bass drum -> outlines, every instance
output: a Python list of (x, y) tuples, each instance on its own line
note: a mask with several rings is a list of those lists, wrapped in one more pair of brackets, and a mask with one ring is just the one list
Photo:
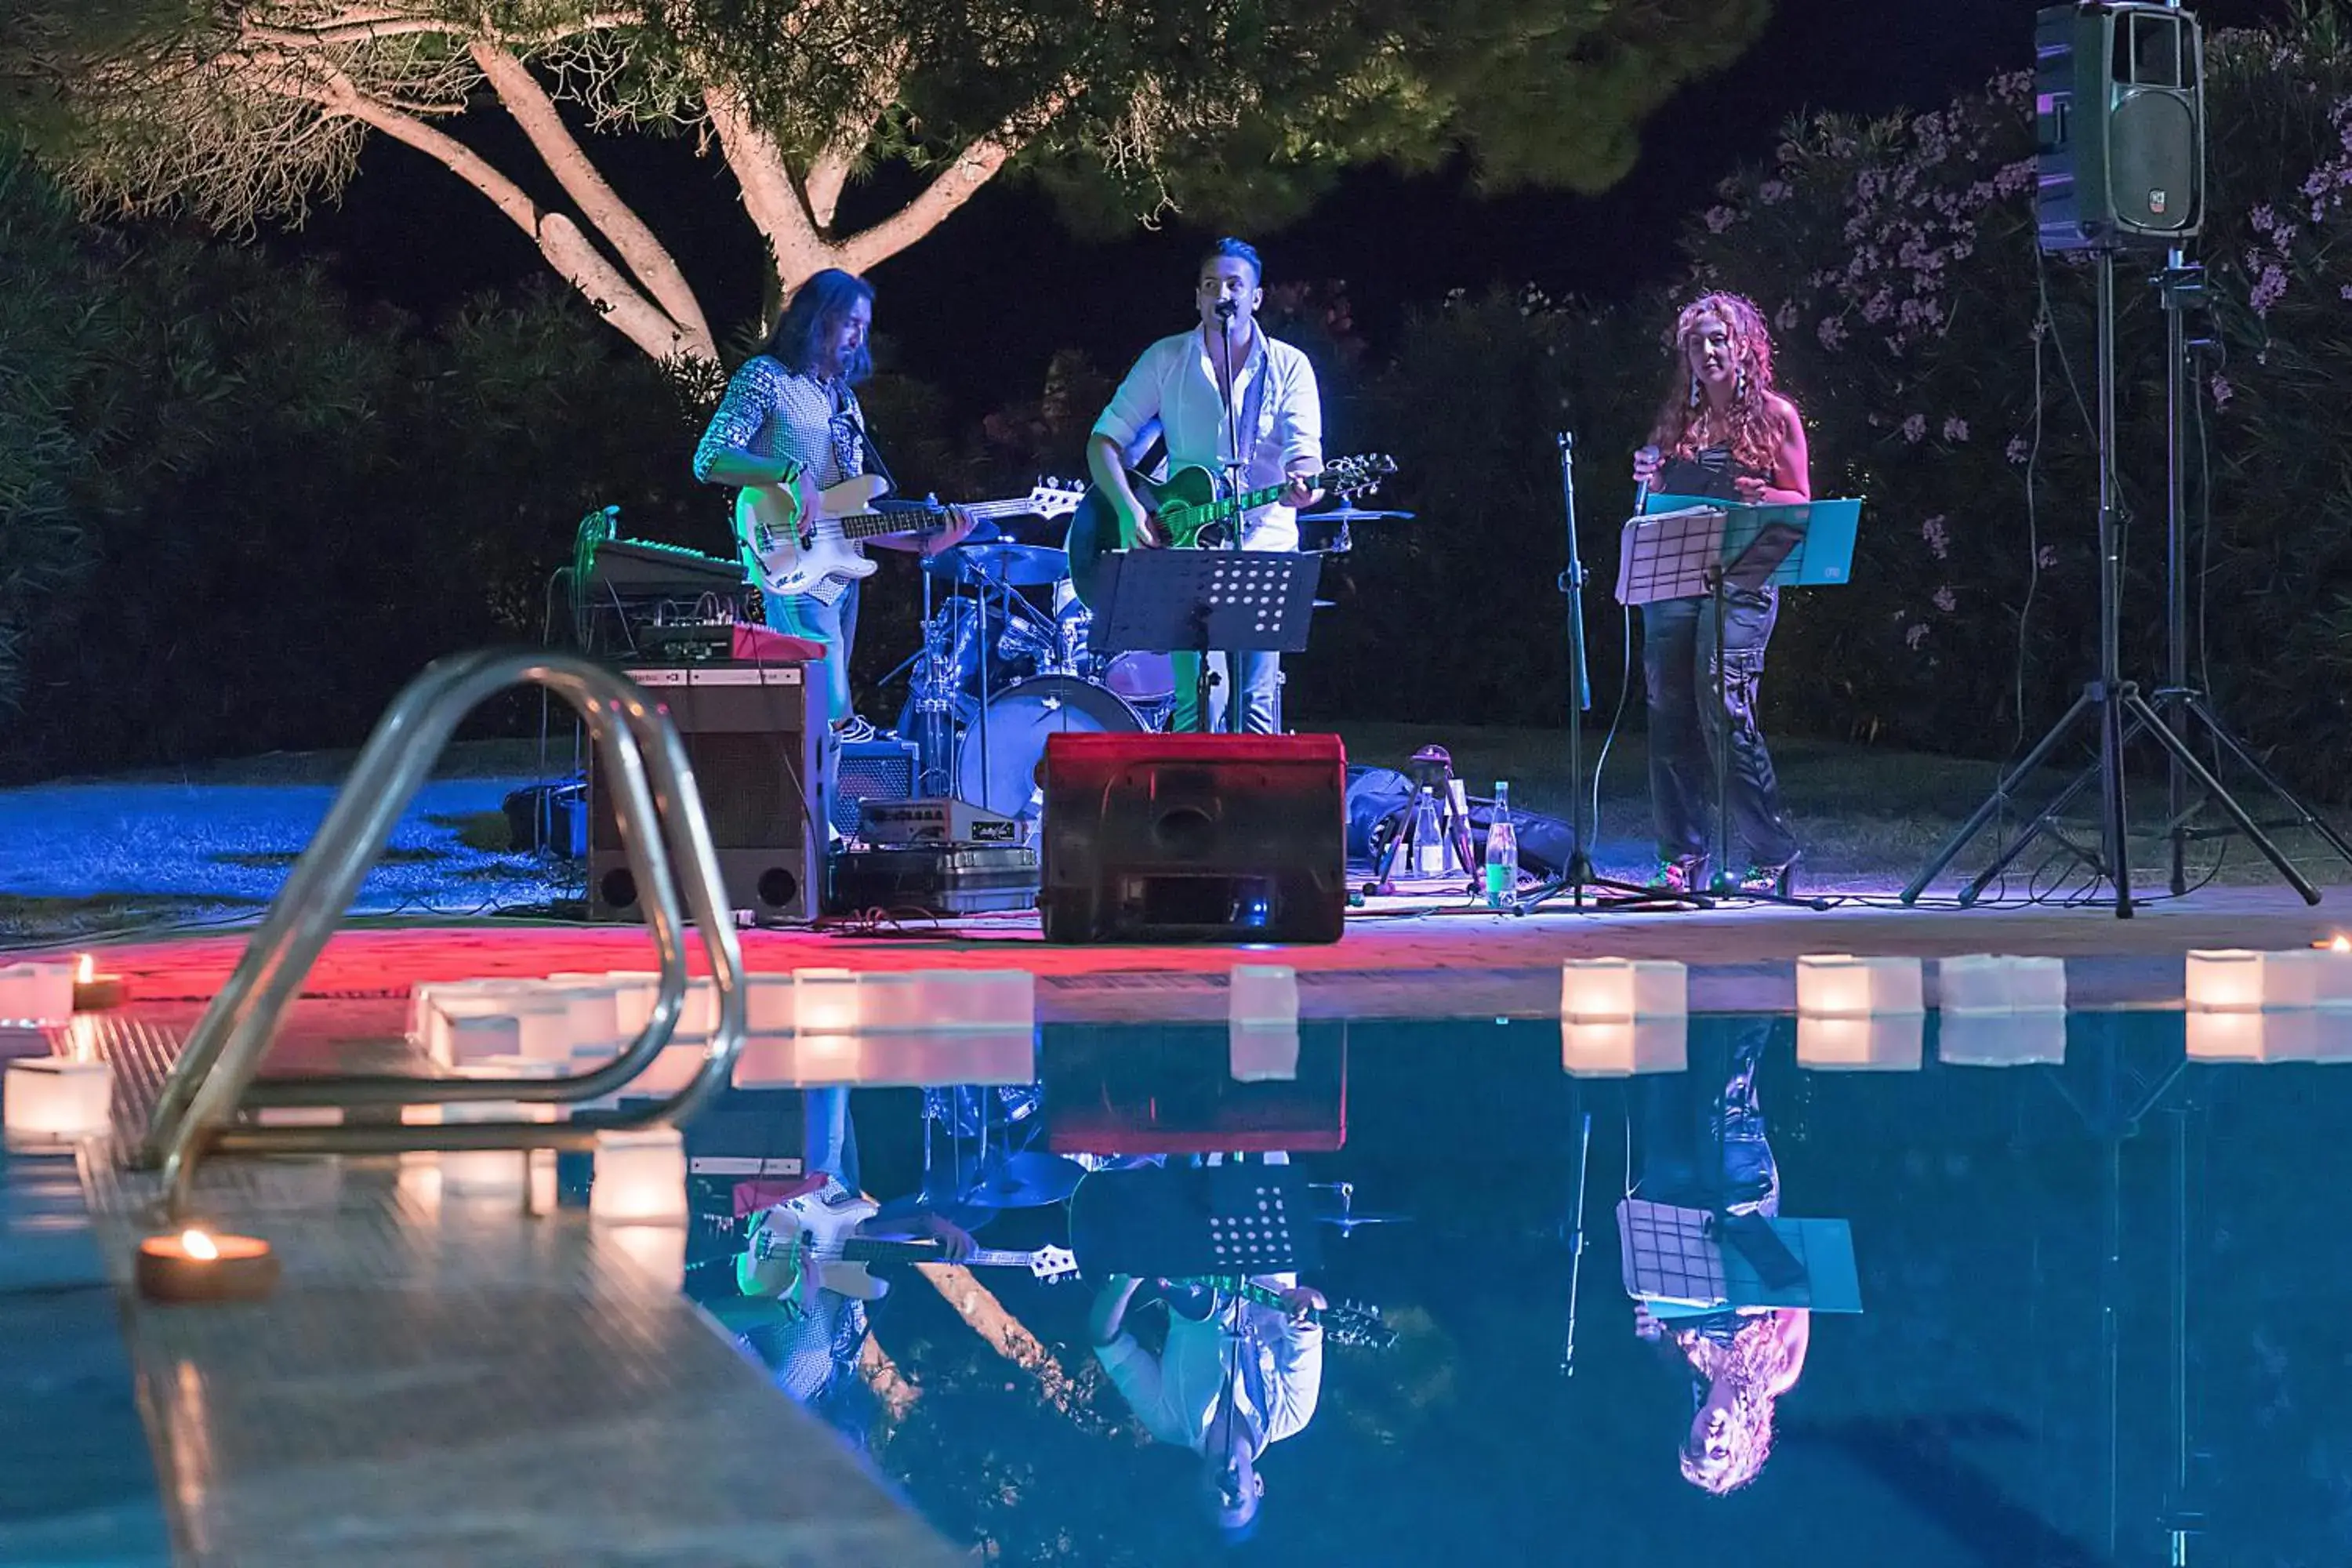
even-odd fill
[(1069, 676), (1045, 676), (1024, 681), (995, 696), (986, 707), (986, 748), (978, 724), (965, 730), (959, 739), (954, 795), (1003, 816), (1024, 819), (1035, 818), (1044, 795), (1039, 775), (1048, 736), (1056, 732), (1137, 732), (1145, 727), (1133, 708), (1107, 689)]

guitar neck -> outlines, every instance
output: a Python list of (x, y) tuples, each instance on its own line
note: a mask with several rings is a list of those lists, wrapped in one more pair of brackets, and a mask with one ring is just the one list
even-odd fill
[[(892, 1239), (853, 1237), (843, 1245), (843, 1259), (854, 1262), (942, 1261), (940, 1244), (934, 1240)], [(969, 1266), (1032, 1268), (1034, 1259), (1032, 1253), (1005, 1249), (977, 1248), (963, 1261)]]

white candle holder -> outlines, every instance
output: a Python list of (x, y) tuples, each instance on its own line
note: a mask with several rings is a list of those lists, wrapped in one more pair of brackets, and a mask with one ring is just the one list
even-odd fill
[(5, 1128), (9, 1132), (49, 1137), (76, 1138), (105, 1134), (110, 1130), (112, 1085), (110, 1068), (104, 1061), (50, 1056), (26, 1058), (8, 1062), (5, 1076)]
[(1235, 1025), (1297, 1025), (1299, 1015), (1298, 982), (1294, 967), (1280, 965), (1241, 964), (1232, 970), (1229, 980), (1229, 1021)]
[(2046, 1010), (2021, 1011), (1954, 1011), (1947, 1007), (1940, 1012), (1938, 1023), (1938, 1057), (1948, 1066), (2005, 1067), (2063, 1064), (2066, 1043), (2066, 1014)]
[(869, 1035), (855, 1038), (856, 1054), (845, 1075), (835, 1076), (827, 1060), (837, 1037), (798, 1037), (806, 1048), (802, 1058), (804, 1082), (811, 1084), (846, 1083), (863, 1087), (925, 1087), (947, 1084), (1013, 1085), (1033, 1083), (1035, 1078), (1034, 1029), (963, 1028)]
[(50, 963), (26, 962), (0, 967), (0, 1025), (32, 1027), (65, 1023), (74, 1013), (75, 966), (70, 963)]
[(2185, 996), (2189, 1009), (2210, 1011), (2258, 1011), (2266, 1005), (2270, 984), (2263, 953), (2247, 950), (2190, 950), (2185, 957)]
[(2061, 958), (2004, 955), (1963, 955), (1940, 959), (1937, 965), (1938, 1007), (1945, 1015), (2063, 1011), (2067, 1001), (2064, 962)]
[(674, 1128), (600, 1131), (597, 1134), (590, 1208), (592, 1219), (608, 1224), (682, 1226), (687, 1218), (687, 1163), (680, 1133)]
[(1296, 1019), (1286, 1022), (1266, 1023), (1234, 1021), (1229, 1024), (1229, 1074), (1237, 1082), (1296, 1081), (1302, 1042)]
[(1924, 990), (1921, 962), (1916, 957), (1859, 957), (1848, 954), (1801, 955), (1796, 963), (1797, 1003), (1800, 1017), (1838, 1018), (1923, 1014)]
[(684, 1289), (688, 1228), (682, 1224), (665, 1223), (645, 1224), (614, 1222), (598, 1226), (598, 1242), (611, 1245), (635, 1268), (649, 1276), (656, 1289), (665, 1297), (673, 1297)]
[(1687, 1016), (1687, 970), (1680, 962), (1594, 958), (1566, 961), (1561, 966), (1561, 1018), (1588, 1023), (1628, 1021), (1643, 1018), (1678, 1019)]
[(803, 1033), (824, 1035), (856, 1033), (862, 1026), (861, 996), (857, 974), (845, 968), (803, 968), (793, 971), (794, 1009), (793, 1027)]
[(1799, 1014), (1797, 1052), (1800, 1067), (1824, 1071), (1918, 1071), (1923, 1065), (1925, 1013), (1888, 1013), (1871, 1016), (1812, 1015)]
[(1687, 1016), (1681, 1016), (1655, 1018), (1561, 1019), (1562, 1068), (1570, 1077), (1604, 1079), (1684, 1071), (1687, 1065)]
[(2243, 1008), (2191, 1008), (2184, 1016), (2186, 1055), (2201, 1063), (2261, 1065), (2320, 1060), (2324, 1026), (2328, 1020), (2312, 1010), (2265, 1011)]
[(788, 1032), (795, 1026), (794, 982), (791, 974), (753, 974), (746, 976), (746, 1033), (759, 1034)]

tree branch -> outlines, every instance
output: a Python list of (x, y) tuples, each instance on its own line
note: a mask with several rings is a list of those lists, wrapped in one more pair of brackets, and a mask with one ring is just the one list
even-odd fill
[(1018, 152), (1033, 132), (1025, 128), (1041, 124), (1058, 115), (1080, 89), (1080, 84), (1066, 80), (1060, 89), (1040, 100), (1032, 112), (1006, 119), (996, 130), (972, 142), (915, 198), (888, 217), (834, 245), (841, 267), (860, 272), (900, 251), (929, 234), (961, 206)]
[(682, 352), (693, 353), (684, 327), (634, 287), (562, 214), (545, 212), (509, 177), (463, 143), (414, 117), (362, 93), (345, 74), (313, 61), (314, 79), (305, 84), (271, 82), (268, 89), (308, 97), (328, 112), (353, 118), (434, 158), (483, 195), (531, 239), (550, 264), (615, 327), (652, 358), (664, 361)]
[(789, 287), (835, 260), (833, 247), (821, 235), (793, 185), (780, 148), (751, 119), (740, 97), (730, 89), (714, 86), (705, 92), (705, 105), (729, 165), (734, 174), (746, 211), (767, 242), (779, 277)]
[(680, 350), (696, 357), (716, 360), (717, 347), (696, 296), (679, 267), (649, 227), (616, 194), (564, 124), (552, 100), (519, 58), (489, 43), (477, 39), (468, 50), (492, 88), (568, 195), (612, 246), (631, 272), (681, 331)]
[[(283, 26), (247, 21), (241, 29), (246, 38), (297, 49), (362, 44), (395, 37), (427, 34), (479, 35), (483, 27), (478, 19), (413, 15), (385, 7), (371, 11), (352, 11), (312, 26)], [(521, 33), (498, 35), (502, 42), (524, 45), (551, 43), (586, 33), (607, 30), (642, 23), (642, 14), (631, 9), (615, 9)]]
[(897, 97), (907, 66), (908, 46), (902, 37), (887, 49), (867, 79), (863, 106), (843, 118), (810, 165), (803, 185), (813, 225), (821, 231), (831, 229), (842, 190), (881, 120)]

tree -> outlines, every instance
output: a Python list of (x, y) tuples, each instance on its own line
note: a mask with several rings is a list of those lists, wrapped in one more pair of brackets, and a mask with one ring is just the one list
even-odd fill
[[(1383, 158), (1420, 167), (1466, 150), (1488, 182), (1604, 188), (1632, 166), (1641, 123), (1685, 83), (1735, 58), (1761, 26), (1769, 0), (1463, 0), (1440, 15), (1408, 0), (1259, 0), (1216, 7), (1067, 0), (269, 0), (202, 6), (190, 0), (104, 0), (102, 28), (81, 27), (70, 0), (16, 21), (17, 105), (40, 105), (50, 150), (90, 204), (132, 210), (180, 202), (223, 229), (300, 218), (310, 203), (341, 194), (370, 134), (390, 137), (439, 162), (528, 235), (548, 265), (647, 355), (717, 359), (711, 319), (675, 254), (600, 166), (583, 131), (687, 133), (725, 163), (784, 293), (821, 267), (866, 269), (927, 237), (1017, 159), (1087, 210), (1154, 214), (1181, 200), (1263, 220), (1296, 208), (1346, 163)], [(854, 178), (888, 166), (914, 174), (911, 195), (867, 223), (845, 223), (842, 199)], [(501, 163), (485, 149), (493, 104), (530, 150)]]

